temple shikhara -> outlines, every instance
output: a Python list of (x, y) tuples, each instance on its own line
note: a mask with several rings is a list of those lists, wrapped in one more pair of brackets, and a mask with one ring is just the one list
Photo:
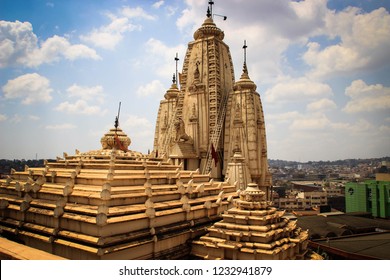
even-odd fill
[(308, 233), (283, 217), (284, 212), (273, 208), (270, 195), (271, 175), (268, 170), (265, 124), (261, 100), (255, 84), (250, 78), (247, 67), (245, 43), (242, 74), (236, 82), (229, 48), (224, 42), (224, 32), (213, 22), (212, 13), (208, 11), (206, 18), (201, 26), (194, 32), (194, 40), (188, 44), (181, 73), (174, 77), (172, 85), (166, 92), (160, 104), (156, 123), (153, 151), (147, 155), (129, 149), (131, 139), (119, 126), (117, 118), (114, 126), (100, 140), (102, 147), (98, 150), (83, 152), (76, 150), (73, 155), (64, 154), (55, 161), (46, 161), (44, 167), (38, 168), (25, 167), (24, 171), (12, 171), (10, 175), (0, 181), (0, 231), (2, 236), (28, 246), (68, 259), (179, 259), (188, 258), (221, 259), (304, 259), (307, 253)]
[(271, 184), (271, 177), (268, 171), (266, 138), (263, 111), (260, 96), (256, 91), (256, 85), (249, 77), (245, 58), (242, 75), (239, 80), (235, 83), (233, 65), (228, 45), (223, 42), (224, 32), (217, 27), (209, 13), (203, 24), (194, 34), (194, 41), (190, 42), (184, 60), (182, 72), (179, 76), (180, 84), (180, 91), (175, 81), (165, 95), (160, 104), (156, 125), (154, 143), (154, 154), (172, 158), (176, 163), (183, 163), (185, 168), (191, 170), (199, 169), (204, 174), (210, 173), (213, 178), (218, 179), (227, 178), (230, 183), (238, 181), (241, 188), (252, 182), (256, 182), (262, 190), (267, 192), (268, 188)]

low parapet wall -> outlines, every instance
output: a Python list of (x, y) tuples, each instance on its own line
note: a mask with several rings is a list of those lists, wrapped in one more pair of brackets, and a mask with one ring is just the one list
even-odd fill
[(14, 242), (4, 238), (0, 238), (0, 259), (3, 260), (66, 260), (66, 259), (46, 252)]

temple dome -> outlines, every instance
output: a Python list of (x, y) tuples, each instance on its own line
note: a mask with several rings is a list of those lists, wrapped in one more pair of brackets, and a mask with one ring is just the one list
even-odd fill
[(164, 94), (165, 99), (169, 100), (170, 99), (176, 98), (180, 91), (179, 90), (176, 83), (173, 83), (169, 89), (167, 91), (165, 95)]
[(224, 32), (216, 26), (211, 17), (207, 17), (201, 27), (195, 31), (194, 36), (193, 36), (195, 40), (203, 38), (209, 36), (214, 36), (221, 40), (223, 40), (224, 36)]
[(253, 183), (249, 183), (246, 189), (240, 193), (240, 196), (242, 200), (249, 201), (262, 201), (265, 194), (265, 192), (260, 190), (257, 184)]
[(128, 148), (131, 143), (131, 139), (123, 132), (121, 128), (117, 127), (119, 128), (112, 128), (102, 137), (100, 143), (101, 141), (102, 149), (104, 150), (111, 149), (128, 150)]
[(240, 78), (234, 85), (234, 90), (239, 89), (247, 89), (256, 90), (257, 87), (255, 83), (250, 79), (248, 72), (246, 63), (244, 61), (243, 72)]

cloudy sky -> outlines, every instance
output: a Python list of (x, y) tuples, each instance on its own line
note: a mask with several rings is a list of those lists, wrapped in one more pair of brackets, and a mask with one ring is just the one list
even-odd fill
[[(65, 152), (72, 154), (75, 149), (86, 151), (100, 148), (100, 137), (113, 126), (119, 102), (122, 102), (120, 125), (132, 140), (130, 149), (145, 152), (152, 149), (154, 129), (159, 102), (170, 86), (175, 67), (174, 57), (178, 52), (180, 72), (188, 41), (193, 41), (193, 33), (204, 21), (208, 0), (100, 0), (67, 1), (47, 0), (0, 0), (0, 158), (14, 159), (53, 158)], [(225, 32), (225, 42), (230, 46), (237, 80), (241, 74), (243, 59), (242, 44), (246, 39), (249, 75), (257, 85), (263, 103), (267, 132), (269, 158), (302, 161), (381, 157), (390, 155), (390, 0), (310, 0), (300, 1), (278, 0), (216, 0), (213, 9), (215, 23)], [(227, 15), (227, 21), (217, 15)]]

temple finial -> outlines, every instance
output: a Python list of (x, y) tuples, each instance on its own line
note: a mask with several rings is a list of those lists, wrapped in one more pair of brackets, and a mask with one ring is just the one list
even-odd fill
[(121, 104), (121, 102), (119, 102), (118, 114), (117, 115), (115, 118), (115, 124), (114, 122), (115, 132), (116, 132), (119, 125), (119, 119)]
[(209, 18), (212, 17), (212, 6), (214, 5), (214, 1), (210, 1), (208, 2), (209, 6), (208, 7), (206, 16)]
[(246, 62), (246, 50), (248, 46), (246, 44), (246, 40), (244, 40), (244, 47), (243, 45), (244, 53), (244, 59), (243, 72), (247, 74), (248, 74), (248, 72)]
[(175, 82), (172, 83), (176, 83), (177, 84), (178, 79), (177, 81), (178, 73), (178, 64), (179, 58), (178, 57), (178, 53), (176, 53), (176, 57), (174, 58), (176, 65), (176, 77)]

